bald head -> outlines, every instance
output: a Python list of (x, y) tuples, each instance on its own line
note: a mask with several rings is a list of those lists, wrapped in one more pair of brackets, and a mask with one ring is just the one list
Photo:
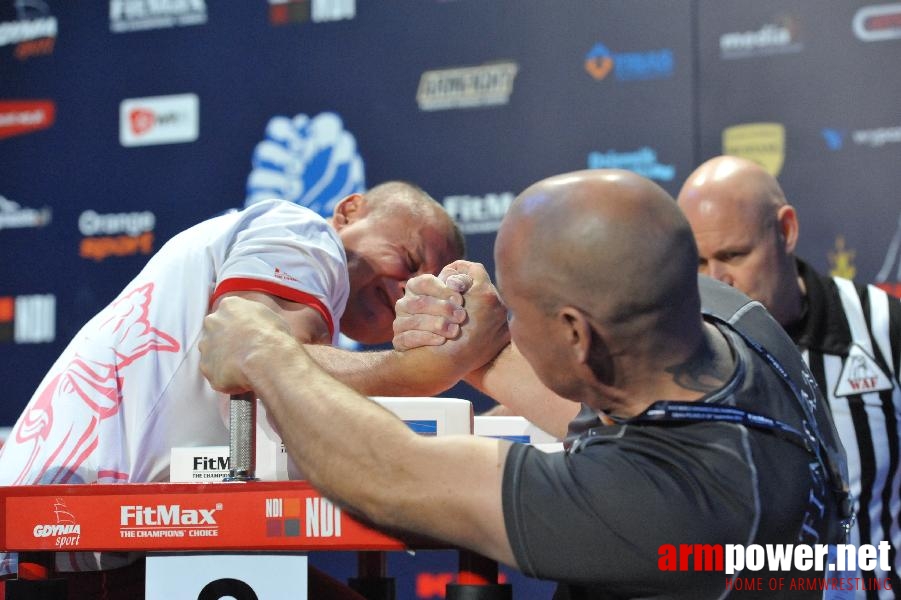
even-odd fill
[(697, 242), (700, 256), (699, 271), (737, 288), (765, 305), (780, 323), (787, 326), (800, 318), (803, 292), (799, 284), (794, 256), (798, 227), (795, 211), (786, 201), (784, 193), (776, 179), (755, 162), (732, 156), (719, 156), (704, 163), (687, 178), (676, 200), (689, 221)]
[(696, 273), (697, 256), (689, 226), (673, 200), (664, 190), (649, 180), (629, 171), (617, 170), (586, 170), (551, 177), (528, 187), (513, 203), (499, 230), (496, 244), (497, 278), (504, 294), (508, 284), (530, 290), (536, 303), (550, 309), (563, 304), (572, 304), (605, 321), (622, 324), (649, 314), (691, 314), (697, 321), (699, 312)]
[(400, 216), (412, 217), (414, 222), (431, 224), (444, 230), (447, 236), (453, 258), (462, 258), (465, 254), (465, 239), (461, 231), (442, 205), (418, 185), (406, 181), (394, 180), (377, 185), (366, 192), (365, 197), (371, 215), (377, 218), (396, 218)]
[[(774, 214), (782, 206), (787, 204), (783, 191), (775, 178), (758, 164), (743, 158), (731, 156), (719, 156), (705, 162), (687, 178), (678, 196), (677, 203), (686, 212), (707, 212), (715, 210), (739, 211), (748, 214)], [(753, 222), (759, 222), (761, 218), (756, 218)]]

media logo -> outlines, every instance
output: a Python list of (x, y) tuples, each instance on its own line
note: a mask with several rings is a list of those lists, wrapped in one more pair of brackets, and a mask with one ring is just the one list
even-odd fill
[(56, 17), (52, 16), (46, 3), (42, 0), (15, 0), (14, 4), (17, 15), (16, 21), (0, 22), (0, 46), (15, 45), (14, 56), (20, 60), (35, 56), (52, 54), (57, 36), (58, 24)]
[(109, 21), (110, 31), (114, 33), (123, 33), (146, 30), (171, 28), (183, 26), (202, 25), (207, 22), (207, 9), (205, 0), (170, 0), (166, 1), (154, 0), (109, 0)]
[(13, 342), (18, 344), (49, 343), (55, 341), (56, 305), (56, 296), (51, 294), (35, 294), (33, 295), (7, 296), (0, 296), (0, 342)]
[(736, 125), (723, 130), (722, 139), (723, 154), (741, 157), (758, 163), (769, 173), (775, 177), (779, 175), (784, 162), (785, 150), (785, 128), (781, 123), (767, 122)]
[(486, 194), (482, 196), (470, 195), (453, 195), (445, 197), (442, 202), (445, 209), (452, 218), (458, 225), (464, 234), (472, 234), (493, 233), (497, 231), (501, 221), (509, 208), (515, 197), (512, 192)]
[(312, 22), (317, 23), (351, 19), (355, 18), (356, 0), (269, 0), (269, 20), (274, 25), (282, 25), (294, 22)]
[(794, 19), (786, 17), (775, 23), (767, 23), (757, 30), (725, 33), (719, 39), (720, 55), (723, 60), (730, 60), (800, 52), (803, 48), (803, 44), (799, 40), (798, 27)]
[[(894, 295), (901, 298), (901, 215), (899, 215), (898, 223), (898, 227), (888, 247), (885, 259), (875, 279), (877, 286)], [(893, 267), (896, 269), (893, 278), (892, 271)]]
[(635, 151), (627, 152), (619, 152), (611, 149), (604, 152), (594, 151), (588, 154), (587, 165), (589, 169), (601, 169), (608, 168), (629, 170), (656, 181), (670, 181), (674, 179), (676, 170), (674, 165), (658, 163), (657, 151), (652, 148), (645, 146)]
[(48, 128), (53, 125), (55, 118), (55, 103), (48, 100), (20, 100), (18, 101), (0, 101), (0, 139), (21, 135)]
[(173, 95), (130, 99), (123, 100), (120, 104), (120, 144), (126, 147), (193, 142), (197, 140), (199, 133), (199, 98), (194, 94)]
[(6, 229), (25, 228), (38, 228), (43, 227), (49, 224), (53, 213), (49, 207), (44, 207), (40, 209), (26, 208), (0, 195), (0, 230)]
[(54, 502), (53, 511), (55, 518), (55, 523), (36, 524), (33, 530), (33, 536), (37, 539), (53, 538), (55, 547), (62, 549), (76, 547), (80, 544), (81, 527), (76, 518), (69, 510), (63, 499), (57, 498)]
[(603, 80), (612, 72), (615, 79), (619, 81), (640, 81), (671, 78), (674, 73), (674, 56), (672, 50), (667, 48), (649, 51), (613, 53), (603, 43), (597, 43), (585, 56), (584, 67), (587, 73), (595, 80)]
[(856, 37), (860, 40), (866, 42), (882, 41), (901, 38), (901, 3), (871, 5), (858, 9), (852, 20), (852, 28)]
[(426, 71), (421, 75), (416, 98), (421, 111), (429, 111), (507, 105), (513, 89), (514, 81), (519, 68), (516, 62), (496, 62), (483, 65)]
[(311, 118), (301, 113), (292, 118), (278, 116), (271, 118), (266, 128), (265, 139), (256, 145), (251, 162), (253, 167), (247, 179), (245, 206), (267, 199), (280, 198), (309, 208), (329, 219), (337, 203), (347, 195), (365, 191), (364, 163), (359, 154), (354, 136), (344, 129), (340, 115), (325, 111)]
[(326, 498), (314, 497), (305, 498), (303, 504), (300, 498), (286, 498), (277, 497), (265, 499), (266, 530), (266, 537), (292, 537), (323, 538), (342, 537), (342, 510)]
[(148, 255), (154, 251), (154, 240), (155, 214), (149, 211), (126, 213), (101, 214), (91, 210), (81, 212), (78, 222), (79, 231), (84, 237), (81, 241), (79, 249), (80, 257), (93, 260), (98, 262), (112, 256), (124, 257), (141, 254)]

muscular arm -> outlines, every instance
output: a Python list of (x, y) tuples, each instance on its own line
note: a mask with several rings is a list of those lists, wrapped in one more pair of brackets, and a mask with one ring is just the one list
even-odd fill
[(371, 396), (431, 396), (442, 392), (459, 382), (468, 370), (459, 363), (437, 362), (424, 350), (403, 353), (392, 350), (367, 352), (350, 351), (330, 346), (331, 339), (326, 323), (317, 311), (307, 306), (259, 292), (248, 291), (225, 294), (221, 297), (237, 296), (260, 303), (274, 311), (287, 323), (294, 338), (307, 345), (306, 351), (327, 373), (360, 393)]
[(379, 524), (444, 540), (513, 566), (514, 562), (504, 523), (501, 492), (504, 463), (510, 443), (466, 436), (431, 438), (416, 435), (392, 414), (324, 373), (272, 312), (241, 300), (228, 298), (205, 320), (205, 335), (201, 342), (202, 370), (216, 389), (230, 394), (252, 388), (279, 424), (283, 424), (283, 439), (295, 463), (322, 493)]
[(272, 310), (286, 322), (292, 335), (299, 341), (309, 344), (331, 344), (331, 337), (326, 323), (319, 312), (306, 305), (298, 303), (257, 291), (242, 291), (228, 293), (219, 298), (213, 308), (217, 308), (223, 297), (236, 296), (257, 302)]
[(466, 373), (466, 369), (450, 363), (438, 363), (424, 349), (410, 352), (398, 352), (394, 350), (363, 352), (349, 351), (334, 347), (320, 346), (307, 346), (306, 351), (324, 371), (359, 393), (370, 396), (431, 396), (441, 393), (459, 382)]
[(537, 426), (560, 439), (564, 438), (569, 424), (580, 410), (578, 404), (560, 397), (545, 386), (538, 378), (531, 367), (511, 342), (495, 359), (481, 368), (471, 373), (465, 378), (466, 382), (494, 399), (507, 409), (507, 413), (522, 416)]

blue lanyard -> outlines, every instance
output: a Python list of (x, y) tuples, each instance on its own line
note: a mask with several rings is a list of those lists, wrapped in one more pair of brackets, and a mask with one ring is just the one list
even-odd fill
[(673, 401), (657, 401), (646, 412), (623, 423), (628, 424), (651, 422), (665, 423), (686, 422), (722, 422), (738, 424), (767, 431), (798, 446), (816, 456), (816, 439), (781, 421), (767, 416), (747, 411), (736, 407), (689, 402)]
[[(642, 414), (617, 424), (626, 425), (635, 424), (721, 422), (737, 424), (771, 433), (800, 447), (813, 457), (825, 476), (832, 480), (836, 475), (825, 458), (811, 404), (812, 398), (798, 386), (777, 358), (757, 342), (727, 322), (712, 315), (708, 315), (738, 335), (759, 355), (767, 362), (788, 386), (804, 414), (804, 432), (775, 418), (747, 411), (738, 407), (679, 401), (657, 401)], [(843, 526), (847, 534), (854, 520), (853, 506), (843, 481), (832, 481), (832, 488), (838, 493)], [(568, 452), (575, 453), (587, 446), (606, 440), (599, 434), (605, 429), (593, 427), (584, 432), (569, 448)]]

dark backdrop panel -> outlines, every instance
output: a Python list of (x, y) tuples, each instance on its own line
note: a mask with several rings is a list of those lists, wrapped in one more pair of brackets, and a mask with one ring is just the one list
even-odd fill
[[(0, 268), (0, 296), (19, 308), (2, 343), (9, 352), (3, 366), (9, 399), (0, 410), (0, 422), (11, 424), (48, 367), (78, 328), (116, 294), (167, 238), (198, 221), (244, 203), (254, 152), (272, 118), (335, 114), (355, 141), (368, 186), (392, 178), (413, 179), (445, 204), (468, 232), (469, 256), (493, 270), (492, 246), (497, 224), (513, 196), (541, 176), (588, 167), (590, 154), (601, 156), (607, 166), (656, 168), (661, 185), (675, 193), (679, 177), (693, 166), (691, 5), (652, 0), (609, 2), (583, 1), (558, 5), (536, 0), (526, 2), (416, 1), (356, 4), (353, 18), (313, 22), (310, 18), (274, 25), (267, 2), (186, 4), (203, 23), (112, 33), (110, 5), (49, 2), (23, 16), (10, 0), (0, 3), (2, 23), (22, 22), (26, 18), (56, 19), (56, 34), (50, 52), (19, 58), (19, 43), (0, 46), (3, 74), (0, 101), (51, 100), (56, 108), (51, 127), (0, 140), (0, 194), (17, 205), (13, 211), (49, 209), (52, 218), (44, 227), (0, 228), (5, 260)], [(198, 135), (194, 141), (125, 147), (120, 142), (119, 105), (126, 100), (185, 95), (197, 96)], [(516, 72), (500, 104), (422, 111), (416, 97), (423, 73), (496, 64), (512, 65)], [(152, 214), (152, 225), (139, 231), (82, 232), (78, 222), (88, 210), (103, 216)], [(601, 43), (615, 66), (604, 78), (592, 77), (586, 69), (586, 56)], [(114, 255), (85, 257), (84, 244), (104, 242), (138, 246)], [(672, 63), (661, 69), (639, 62), (663, 51)], [(460, 385), (448, 393), (469, 397), (485, 408), (489, 401)], [(17, 327), (53, 333), (14, 336)], [(41, 315), (53, 313), (54, 323), (43, 323)]]
[[(899, 250), (890, 248), (892, 239), (901, 235), (901, 203), (897, 194), (901, 161), (901, 110), (896, 100), (901, 92), (901, 77), (896, 67), (901, 56), (901, 36), (869, 42), (856, 34), (853, 25), (857, 12), (879, 5), (854, 2), (830, 3), (827, 11), (822, 3), (813, 0), (789, 2), (767, 0), (758, 2), (701, 0), (698, 15), (698, 99), (701, 146), (699, 161), (722, 152), (722, 130), (740, 123), (779, 122), (785, 129), (784, 164), (778, 176), (790, 202), (797, 207), (801, 224), (799, 253), (822, 271), (832, 271), (865, 282), (898, 283)], [(744, 57), (724, 58), (723, 36), (737, 32), (758, 34), (746, 37)]]
[[(779, 178), (802, 218), (801, 253), (822, 270), (833, 268), (860, 281), (901, 281), (901, 202), (896, 198), (901, 176), (900, 39), (892, 25), (863, 19), (860, 12), (884, 5), (853, 1), (783, 0), (394, 0), (299, 0), (291, 3), (201, 1), (178, 3), (130, 2), (145, 14), (119, 12), (123, 3), (0, 0), (0, 379), (4, 386), (0, 425), (11, 426), (44, 373), (77, 329), (116, 294), (171, 235), (205, 218), (245, 204), (257, 150), (274, 118), (335, 116), (363, 169), (358, 183), (335, 175), (331, 188), (355, 184), (362, 188), (395, 178), (414, 180), (442, 202), (468, 234), (469, 256), (493, 270), (492, 246), (498, 222), (515, 194), (543, 176), (599, 166), (629, 168), (652, 177), (673, 195), (697, 163), (723, 151), (722, 133), (738, 124), (779, 123), (785, 134)], [(184, 135), (196, 118), (196, 136), (167, 144), (123, 146), (119, 111), (124, 100), (195, 97), (197, 111), (156, 109), (156, 132)], [(293, 131), (293, 146), (265, 170), (285, 186), (324, 181), (305, 157), (316, 143), (328, 155), (329, 136), (314, 142)], [(449, 554), (396, 560), (400, 597), (415, 597), (416, 572), (452, 572)], [(549, 587), (512, 574), (519, 597), (549, 597)], [(354, 568), (339, 556), (316, 555), (319, 564), (345, 578)], [(448, 391), (486, 408), (491, 403), (462, 384)], [(481, 84), (455, 94), (465, 79), (450, 69), (481, 73)], [(442, 97), (471, 104), (428, 110), (421, 105)], [(441, 85), (422, 96), (423, 75)], [(314, 16), (313, 6), (334, 10), (333, 17)]]

